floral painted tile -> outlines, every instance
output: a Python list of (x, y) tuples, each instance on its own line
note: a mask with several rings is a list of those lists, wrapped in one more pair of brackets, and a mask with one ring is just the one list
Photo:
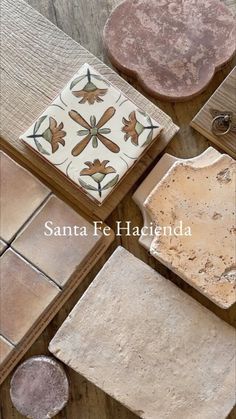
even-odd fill
[(127, 98), (116, 88), (88, 64), (84, 64), (60, 94), (30, 128), (21, 136), (22, 140), (78, 186), (85, 193), (100, 205), (126, 173), (135, 163), (146, 149), (160, 133), (162, 128), (158, 122), (154, 120)]

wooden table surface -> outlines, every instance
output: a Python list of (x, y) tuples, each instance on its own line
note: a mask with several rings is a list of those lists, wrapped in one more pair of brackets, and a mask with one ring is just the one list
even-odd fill
[[(115, 5), (119, 3), (119, 0), (26, 0), (31, 5), (66, 33), (106, 63), (110, 65), (103, 48), (102, 39), (102, 31), (107, 18)], [(137, 237), (118, 237), (114, 243), (96, 267), (89, 275), (67, 303), (28, 352), (24, 358), (38, 354), (48, 354), (47, 345), (73, 307), (116, 246), (120, 244), (161, 273), (222, 318), (230, 323), (235, 325), (235, 307), (229, 311), (224, 311), (220, 309), (155, 260), (139, 245)], [(180, 131), (173, 139), (165, 151), (182, 158), (194, 157), (204, 151), (210, 144), (204, 137), (192, 129), (188, 124), (231, 70), (236, 63), (236, 57), (220, 71), (216, 73), (207, 90), (194, 99), (184, 103), (171, 103), (150, 99), (164, 111), (171, 116), (176, 124), (180, 126)], [(129, 419), (136, 418), (136, 416), (78, 374), (67, 368), (70, 381), (71, 393), (69, 404), (56, 418), (65, 419)], [(131, 220), (133, 225), (142, 226), (142, 218), (139, 210), (132, 200), (132, 194), (138, 185), (135, 185), (132, 190), (123, 200), (106, 221), (114, 229), (116, 220)], [(1, 386), (1, 408), (0, 415), (1, 419), (20, 419), (22, 416), (16, 412), (11, 403), (9, 396), (9, 384), (10, 376)], [(235, 0), (223, 0), (235, 12)], [(126, 78), (131, 84), (143, 93), (136, 83)], [(236, 408), (230, 417), (236, 419)], [(150, 171), (150, 167), (146, 174)]]

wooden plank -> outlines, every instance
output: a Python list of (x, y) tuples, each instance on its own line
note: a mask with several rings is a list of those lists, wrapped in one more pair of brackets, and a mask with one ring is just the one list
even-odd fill
[(191, 126), (205, 136), (211, 141), (219, 147), (236, 158), (236, 131), (231, 131), (226, 135), (222, 136), (218, 136), (214, 135), (211, 130), (212, 116), (210, 110), (215, 109), (221, 111), (231, 111), (234, 115), (233, 120), (236, 125), (236, 66), (215, 92), (203, 107), (194, 118), (191, 123)]
[[(2, 94), (1, 125), (1, 135), (3, 139), (3, 146), (10, 151), (57, 190), (63, 190), (66, 197), (80, 208), (87, 211), (94, 216), (104, 220), (116, 206), (153, 160), (165, 147), (178, 129), (169, 116), (159, 109), (121, 78), (111, 69), (70, 38), (21, 0), (2, 0)], [(131, 100), (139, 107), (148, 113), (164, 127), (161, 135), (115, 190), (104, 204), (98, 206), (82, 193), (60, 173), (32, 153), (18, 138), (44, 110), (72, 76), (84, 63), (88, 63), (117, 87)]]

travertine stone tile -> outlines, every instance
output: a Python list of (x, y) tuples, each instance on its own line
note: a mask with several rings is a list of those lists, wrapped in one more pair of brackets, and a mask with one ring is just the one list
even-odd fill
[(10, 242), (18, 231), (31, 215), (40, 205), (50, 192), (48, 188), (45, 186), (29, 172), (20, 166), (13, 160), (3, 152), (0, 152), (1, 178), (1, 237), (5, 242)]
[[(144, 206), (144, 203), (149, 195), (155, 187), (176, 161), (188, 163), (195, 167), (203, 167), (215, 161), (221, 155), (217, 150), (212, 147), (210, 147), (201, 154), (193, 158), (187, 159), (181, 159), (167, 153), (162, 157), (154, 167), (152, 171), (148, 174), (141, 184), (135, 192), (133, 198), (136, 203), (139, 207), (142, 213), (144, 225), (144, 228), (149, 227), (153, 224), (153, 222), (147, 210)], [(149, 251), (153, 239), (155, 234), (141, 234), (139, 239), (139, 243), (143, 246)]]
[(225, 418), (234, 405), (235, 361), (235, 330), (178, 288), (128, 252), (120, 247), (114, 253), (97, 276), (50, 343), (50, 351), (68, 365), (140, 416), (146, 419), (168, 418), (183, 419), (220, 419)]
[(1, 309), (0, 324), (0, 333), (14, 344), (17, 344), (34, 324), (34, 323), (57, 295), (60, 291), (58, 287), (40, 272), (33, 267), (21, 257), (15, 253), (12, 249), (8, 249), (1, 258), (1, 282), (0, 305)]
[[(61, 286), (65, 285), (68, 280), (84, 259), (93, 249), (102, 235), (94, 236), (94, 229), (92, 225), (62, 201), (55, 196), (51, 196), (45, 204), (29, 223), (12, 244), (13, 248), (15, 249), (27, 259), (41, 270), (47, 275)], [(76, 236), (73, 227), (77, 225), (76, 234), (82, 234)], [(64, 236), (63, 227), (67, 227), (65, 232), (66, 236)], [(47, 227), (53, 228), (53, 235), (51, 230)], [(50, 220), (51, 224), (45, 225)], [(84, 230), (87, 235), (83, 235)]]
[(7, 246), (7, 245), (1, 238), (0, 240), (0, 255), (3, 253)]
[(0, 336), (0, 366), (3, 362), (14, 348), (14, 346), (9, 342), (1, 335)]
[[(218, 305), (223, 308), (229, 308), (236, 300), (236, 270), (235, 247), (235, 203), (236, 165), (233, 159), (226, 155), (222, 155), (212, 163), (203, 167), (196, 167), (190, 162), (185, 163), (180, 162), (175, 163), (150, 194), (144, 204), (153, 222), (163, 229), (164, 226), (178, 227), (181, 220), (183, 227), (183, 234), (180, 234), (180, 229), (176, 230), (178, 234), (159, 234), (153, 239), (150, 250), (151, 254)], [(191, 230), (191, 235), (184, 235), (188, 226)]]

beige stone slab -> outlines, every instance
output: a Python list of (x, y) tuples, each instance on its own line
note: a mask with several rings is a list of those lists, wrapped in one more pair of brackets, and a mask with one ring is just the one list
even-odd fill
[[(144, 204), (153, 222), (162, 229), (160, 234), (155, 235), (150, 248), (151, 254), (214, 302), (221, 307), (227, 309), (235, 303), (236, 299), (235, 218), (235, 199), (236, 165), (233, 159), (226, 155), (221, 155), (218, 159), (204, 166), (198, 167), (188, 162), (176, 162), (152, 191)], [(181, 221), (183, 226), (183, 233), (175, 232), (164, 234), (164, 227), (169, 226), (175, 228), (179, 226)], [(185, 235), (186, 228), (190, 228), (190, 235)]]
[(0, 336), (0, 365), (1, 365), (3, 361), (4, 361), (14, 348), (14, 346), (9, 342), (1, 335)]
[(221, 320), (174, 285), (124, 249), (119, 247), (104, 266), (50, 343), (50, 351), (62, 361), (143, 418), (148, 419), (166, 418), (184, 419), (224, 419), (235, 404), (234, 390), (235, 382), (235, 330)]
[[(144, 226), (145, 227), (149, 228), (152, 223), (151, 217), (144, 206), (144, 203), (150, 193), (172, 166), (176, 161), (183, 162), (189, 162), (195, 167), (201, 167), (214, 161), (221, 155), (217, 150), (210, 146), (209, 148), (199, 155), (193, 158), (189, 159), (181, 159), (171, 155), (167, 153), (162, 157), (153, 169), (144, 180), (135, 192), (133, 198), (136, 203), (139, 207), (142, 213)], [(151, 234), (147, 235), (141, 234), (139, 241), (142, 246), (149, 250), (154, 236)]]
[(10, 242), (13, 239), (17, 232), (50, 193), (49, 189), (45, 186), (29, 172), (19, 165), (7, 155), (0, 151), (1, 179), (1, 236), (6, 242)]
[[(12, 244), (13, 248), (17, 251), (52, 279), (60, 286), (64, 286), (83, 261), (94, 248), (102, 237), (100, 232), (96, 237), (94, 234), (94, 229), (93, 225), (61, 200), (52, 195), (36, 215), (34, 216)], [(74, 233), (74, 225), (77, 229)], [(67, 227), (64, 233), (63, 227)], [(87, 235), (83, 234), (84, 231)]]
[(15, 253), (12, 249), (8, 249), (1, 258), (1, 282), (0, 305), (1, 309), (0, 324), (0, 330), (1, 334), (14, 344), (17, 344), (32, 327), (38, 318), (53, 300), (60, 292), (59, 288), (52, 282), (47, 279), (44, 275), (33, 267), (21, 257)]

